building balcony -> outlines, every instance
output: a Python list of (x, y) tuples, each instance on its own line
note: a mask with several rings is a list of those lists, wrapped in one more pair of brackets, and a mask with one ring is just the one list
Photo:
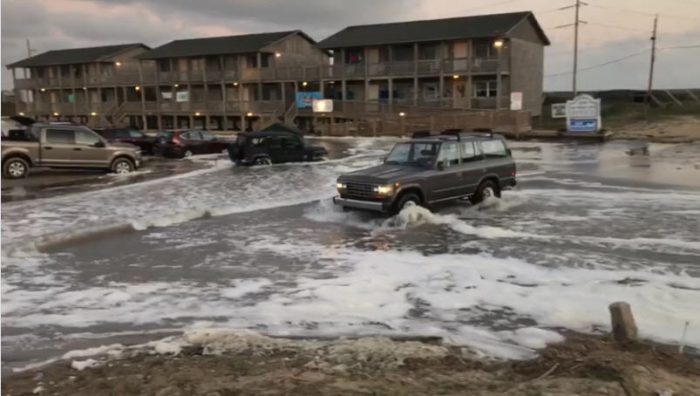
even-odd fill
[(331, 65), (323, 67), (323, 79), (377, 78), (388, 77), (398, 78), (402, 77), (447, 76), (455, 74), (494, 74), (499, 72), (508, 73), (508, 62), (506, 57), (502, 57), (499, 61), (498, 57), (475, 57), (473, 58), (458, 58), (441, 60), (439, 59), (411, 61), (395, 61), (391, 62), (347, 64)]
[(209, 101), (197, 101), (183, 102), (163, 101), (159, 102), (153, 101), (139, 102), (125, 102), (121, 106), (123, 110), (132, 113), (141, 113), (143, 107), (148, 112), (158, 112), (165, 115), (170, 114), (177, 115), (214, 114), (221, 115), (224, 111), (228, 114), (243, 114), (247, 113), (260, 114), (282, 114), (285, 109), (285, 103), (281, 100), (237, 101), (228, 101), (213, 100)]

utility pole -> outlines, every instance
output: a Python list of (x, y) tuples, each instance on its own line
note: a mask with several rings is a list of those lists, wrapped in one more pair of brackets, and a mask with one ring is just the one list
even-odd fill
[(650, 105), (652, 92), (653, 75), (654, 69), (655, 59), (655, 55), (657, 36), (657, 31), (658, 13), (654, 19), (652, 34), (651, 38), (652, 44), (651, 53), (649, 74), (647, 92), (646, 98), (645, 113), (645, 120), (647, 120), (648, 114), (648, 110)]
[(30, 44), (30, 40), (28, 39), (26, 39), (27, 56), (30, 57), (33, 55), (31, 54), (37, 50), (32, 49)]
[(577, 73), (578, 51), (578, 42), (579, 20), (580, 0), (576, 0), (575, 9), (574, 34), (574, 43), (573, 66), (573, 77), (572, 86), (573, 96), (576, 97), (577, 95)]

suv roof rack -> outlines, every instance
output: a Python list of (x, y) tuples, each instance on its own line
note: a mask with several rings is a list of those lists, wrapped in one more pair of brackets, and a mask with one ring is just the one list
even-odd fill
[(474, 131), (466, 131), (458, 129), (447, 129), (440, 133), (441, 135), (446, 136), (454, 136), (458, 139), (456, 140), (460, 140), (464, 137), (486, 137), (490, 138), (494, 137), (493, 131), (484, 129), (479, 130), (475, 129)]

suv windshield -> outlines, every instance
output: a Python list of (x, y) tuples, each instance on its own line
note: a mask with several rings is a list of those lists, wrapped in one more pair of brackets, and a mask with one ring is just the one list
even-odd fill
[(432, 164), (439, 150), (439, 143), (428, 143), (417, 142), (413, 143), (402, 143), (396, 144), (385, 160), (385, 164), (402, 165), (415, 165), (426, 166)]

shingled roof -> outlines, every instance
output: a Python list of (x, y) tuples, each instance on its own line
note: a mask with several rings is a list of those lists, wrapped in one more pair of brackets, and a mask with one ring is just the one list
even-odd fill
[(176, 40), (160, 46), (139, 56), (143, 59), (155, 59), (181, 57), (251, 53), (258, 52), (266, 46), (283, 39), (291, 35), (298, 34), (308, 40), (315, 45), (316, 42), (300, 30), (230, 36)]
[(57, 50), (48, 51), (7, 65), (8, 68), (27, 67), (36, 67), (58, 65), (78, 64), (107, 61), (122, 52), (137, 47), (142, 47), (146, 49), (151, 49), (147, 46), (140, 43), (127, 44), (93, 47)]
[(482, 15), (440, 19), (366, 25), (353, 26), (347, 27), (318, 43), (319, 47), (326, 49), (360, 46), (408, 43), (447, 40), (498, 37), (508, 37), (509, 32), (524, 20), (529, 19), (537, 31), (544, 45), (550, 45), (549, 41), (531, 12), (516, 12), (510, 13)]

